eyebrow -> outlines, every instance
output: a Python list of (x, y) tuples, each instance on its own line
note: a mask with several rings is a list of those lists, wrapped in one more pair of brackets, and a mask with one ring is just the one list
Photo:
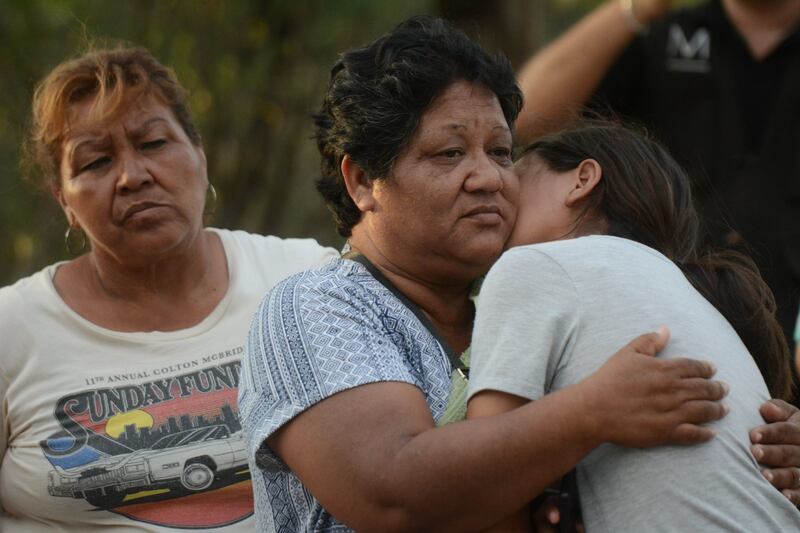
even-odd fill
[[(101, 146), (106, 143), (108, 135), (102, 136), (92, 136), (92, 134), (88, 134), (87, 138), (78, 141), (76, 144), (72, 146), (68, 153), (70, 158), (74, 157), (77, 152), (85, 147), (93, 148), (96, 146)], [(134, 137), (141, 137), (154, 123), (161, 122), (167, 123), (168, 122), (165, 118), (156, 116), (149, 119), (130, 130), (130, 134)]]
[[(441, 129), (450, 130), (461, 130), (468, 129), (466, 125), (459, 123), (451, 123), (442, 126)], [(492, 128), (492, 131), (497, 130), (501, 130), (505, 132), (511, 133), (511, 129), (507, 126), (498, 124)]]
[(169, 123), (165, 118), (158, 116), (150, 118), (141, 124), (131, 129), (130, 132), (132, 136), (137, 137), (141, 136), (155, 123), (160, 122)]
[(72, 159), (78, 151), (83, 149), (87, 147), (90, 149), (102, 146), (108, 143), (108, 139), (107, 136), (103, 137), (92, 137), (86, 138), (77, 142), (69, 149), (68, 154), (69, 159)]

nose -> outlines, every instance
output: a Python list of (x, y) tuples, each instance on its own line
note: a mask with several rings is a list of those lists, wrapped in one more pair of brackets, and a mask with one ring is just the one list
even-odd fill
[(139, 154), (131, 151), (126, 151), (119, 155), (120, 167), (120, 173), (117, 182), (117, 188), (118, 192), (126, 192), (135, 191), (153, 182), (153, 177)]
[(488, 192), (492, 193), (501, 191), (504, 186), (503, 170), (497, 162), (492, 160), (487, 154), (483, 153), (476, 156), (474, 164), (464, 182), (464, 189), (468, 192)]

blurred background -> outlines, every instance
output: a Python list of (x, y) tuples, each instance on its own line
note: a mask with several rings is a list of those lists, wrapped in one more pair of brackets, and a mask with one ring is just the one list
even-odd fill
[(517, 68), (535, 50), (597, 4), (599, 0), (408, 0), (398, 1), (356, 0), (87, 0), (0, 0), (0, 197), (0, 285), (8, 284), (54, 261), (69, 258), (64, 245), (65, 218), (50, 195), (26, 181), (19, 166), (20, 147), (29, 119), (30, 103), (35, 83), (57, 63), (95, 46), (123, 42), (148, 47), (165, 65), (171, 65), (190, 94), (194, 115), (202, 134), (211, 178), (220, 198), (211, 225), (282, 236), (307, 236), (337, 247), (342, 243), (314, 187), (320, 161), (311, 137), (310, 114), (320, 102), (331, 65), (342, 50), (368, 42), (414, 13), (446, 16), (490, 49), (505, 51)]

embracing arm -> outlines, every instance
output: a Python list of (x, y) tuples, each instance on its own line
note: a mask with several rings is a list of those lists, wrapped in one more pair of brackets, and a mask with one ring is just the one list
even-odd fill
[(767, 423), (752, 430), (750, 434), (752, 445), (752, 452), (759, 463), (768, 467), (763, 470), (764, 476), (794, 504), (800, 507), (800, 409), (781, 400), (774, 399), (765, 403), (760, 410), (762, 416)]
[[(436, 428), (421, 392), (409, 384), (385, 382), (357, 387), (331, 396), (303, 412), (267, 440), (269, 444), (331, 514), (359, 531), (404, 531), (413, 530), (466, 531), (483, 529), (516, 511), (571, 468), (593, 448), (606, 440), (636, 447), (668, 442), (677, 443), (701, 442), (713, 436), (710, 431), (694, 424), (721, 418), (724, 408), (714, 401), (724, 396), (723, 385), (696, 377), (708, 377), (714, 372), (709, 364), (688, 360), (659, 360), (642, 353), (656, 351), (656, 333), (640, 337), (613, 357), (601, 370), (583, 382), (506, 413)], [(604, 392), (611, 387), (620, 393), (612, 397)]]
[[(750, 434), (753, 455), (759, 463), (768, 467), (763, 470), (764, 477), (779, 490), (796, 506), (800, 507), (800, 409), (782, 400), (774, 399), (764, 403), (759, 411), (767, 424), (753, 429)], [(800, 315), (795, 332), (796, 354), (795, 365), (800, 373)]]
[[(619, 0), (608, 0), (585, 17), (563, 35), (537, 53), (524, 65), (519, 75), (519, 83), (526, 101), (517, 123), (517, 134), (524, 144), (546, 133), (558, 130), (566, 122), (587, 102), (615, 61), (636, 36), (633, 27)], [(665, 13), (671, 4), (671, 0), (632, 0), (634, 16), (643, 24), (649, 23)]]

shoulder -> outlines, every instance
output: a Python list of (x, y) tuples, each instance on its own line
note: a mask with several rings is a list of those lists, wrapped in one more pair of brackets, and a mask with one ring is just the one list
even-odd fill
[(50, 280), (54, 270), (58, 264), (48, 266), (44, 269), (29, 276), (22, 278), (11, 285), (0, 288), (0, 324), (4, 323), (9, 319), (20, 316), (24, 312), (23, 307), (27, 307), (33, 304), (43, 304), (48, 305), (58, 296), (51, 288)]
[(240, 230), (231, 230), (207, 228), (218, 234), (225, 244), (235, 246), (243, 252), (268, 256), (273, 258), (282, 256), (286, 257), (299, 255), (307, 260), (318, 262), (315, 264), (322, 264), (328, 260), (338, 256), (338, 252), (333, 248), (320, 245), (316, 240), (308, 238), (281, 238), (276, 236), (255, 234)]
[(377, 283), (367, 271), (357, 263), (345, 259), (337, 258), (318, 268), (300, 271), (278, 282), (265, 298), (258, 311), (261, 321), (278, 317), (274, 314), (281, 310), (286, 311), (290, 309), (301, 313), (310, 312), (316, 317), (315, 311), (337, 309), (339, 313), (349, 313), (348, 308), (366, 314), (367, 307), (372, 308), (378, 306), (384, 297)]
[(326, 263), (340, 254), (332, 248), (323, 246), (312, 239), (285, 239), (277, 237), (254, 234), (239, 230), (234, 231), (208, 228), (218, 235), (222, 241), (228, 260), (236, 270), (245, 273), (244, 277), (257, 276), (268, 280), (267, 286), (271, 286), (277, 281), (300, 271), (317, 267)]
[(481, 289), (482, 298), (487, 287), (503, 286), (506, 292), (513, 292), (521, 287), (550, 287), (557, 283), (565, 291), (577, 291), (582, 285), (581, 280), (603, 278), (608, 272), (618, 269), (618, 265), (653, 259), (666, 260), (658, 252), (638, 243), (626, 239), (603, 235), (590, 236), (515, 247), (505, 252), (490, 271)]
[(21, 363), (26, 353), (25, 347), (47, 327), (47, 321), (58, 314), (57, 296), (49, 280), (56, 265), (52, 265), (36, 273), (21, 279), (11, 285), (0, 288), (0, 335), (3, 345), (0, 349), (0, 375), (4, 374), (8, 377), (14, 362)]
[(489, 276), (530, 276), (540, 269), (560, 271), (566, 274), (572, 257), (579, 254), (578, 250), (582, 248), (577, 238), (515, 247), (506, 251), (490, 270)]
[(553, 243), (546, 243), (509, 248), (492, 267), (481, 287), (479, 299), (480, 306), (486, 307), (488, 302), (493, 301), (500, 305), (505, 305), (510, 302), (543, 297), (543, 290), (560, 293), (557, 299), (573, 299), (576, 290), (572, 278), (572, 272), (576, 266), (572, 264), (572, 259), (576, 254), (571, 251), (577, 246), (569, 241), (560, 241)]

